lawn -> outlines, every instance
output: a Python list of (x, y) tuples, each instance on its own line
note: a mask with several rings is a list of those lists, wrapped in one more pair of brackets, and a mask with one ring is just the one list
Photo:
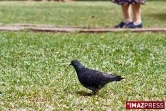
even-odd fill
[[(148, 33), (135, 34), (131, 33), (117, 33), (95, 34), (83, 34), (75, 33), (71, 34), (53, 33), (43, 33), (21, 32), (0, 32), (0, 88), (2, 93), (0, 96), (0, 110), (21, 110), (25, 109), (30, 110), (76, 110), (74, 111), (83, 110), (91, 110), (95, 111), (108, 110), (124, 110), (126, 100), (165, 100), (166, 96), (165, 82), (166, 78), (166, 34)], [(111, 73), (115, 73), (124, 77), (126, 79), (118, 83), (114, 82), (109, 84), (103, 89), (99, 93), (98, 95), (92, 97), (80, 95), (78, 91), (90, 92), (90, 91), (82, 87), (78, 81), (74, 69), (68, 65), (72, 59), (78, 59), (87, 67)]]
[[(5, 1), (1, 1), (0, 4), (0, 23), (3, 24), (23, 23), (34, 24), (51, 24), (57, 26), (71, 26), (92, 27), (112, 27), (117, 24), (122, 20), (122, 14), (120, 6), (117, 5), (111, 2), (79, 2), (71, 2), (67, 3), (57, 2), (27, 2)], [(166, 27), (166, 12), (165, 1), (147, 1), (146, 5), (142, 5), (142, 16), (143, 22), (145, 27)]]
[[(165, 86), (166, 74), (166, 33), (139, 33), (123, 32), (94, 34), (76, 33), (46, 33), (22, 31), (13, 32), (1, 31), (0, 34), (0, 111), (9, 111), (7, 110), (21, 111), (25, 110), (30, 111), (77, 111), (81, 110), (86, 111), (121, 111), (125, 110), (125, 102), (128, 100), (166, 100), (166, 90)], [(79, 26), (84, 27), (88, 26), (95, 27), (111, 27), (121, 20), (120, 9), (118, 6), (109, 2), (73, 2), (69, 3), (47, 2), (10, 2), (0, 1), (0, 20), (1, 24), (25, 23), (30, 24), (51, 24), (57, 26)], [(73, 67), (68, 66), (73, 59), (78, 59), (87, 67), (109, 73), (115, 73), (125, 78), (125, 79), (119, 82), (114, 82), (109, 84), (104, 88), (95, 96), (84, 96), (78, 92), (91, 92), (80, 85)], [(147, 2), (147, 5), (143, 6), (143, 18), (146, 27), (166, 27), (165, 14), (165, 6), (163, 6), (164, 2), (154, 2)]]

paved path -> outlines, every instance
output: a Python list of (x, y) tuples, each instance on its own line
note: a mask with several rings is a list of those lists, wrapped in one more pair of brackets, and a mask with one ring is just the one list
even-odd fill
[(0, 25), (0, 31), (26, 31), (43, 32), (59, 32), (70, 33), (74, 32), (85, 33), (96, 33), (113, 32), (121, 32), (125, 31), (138, 32), (166, 32), (166, 27), (164, 28), (145, 28), (129, 29), (123, 29), (107, 28), (94, 28), (90, 27), (92, 28), (84, 27), (67, 27), (63, 26), (65, 27), (60, 26), (58, 27), (51, 25), (41, 25), (35, 24), (37, 25), (29, 24), (12, 24), (10, 25)]

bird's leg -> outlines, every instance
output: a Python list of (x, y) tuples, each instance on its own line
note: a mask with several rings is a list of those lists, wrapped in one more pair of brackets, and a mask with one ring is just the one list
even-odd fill
[(98, 93), (98, 90), (93, 90), (92, 94), (95, 95)]

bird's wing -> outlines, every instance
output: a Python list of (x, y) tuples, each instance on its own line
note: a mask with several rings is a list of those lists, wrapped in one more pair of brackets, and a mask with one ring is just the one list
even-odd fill
[(93, 70), (86, 68), (87, 69), (83, 69), (85, 70), (79, 74), (79, 78), (80, 82), (85, 86), (88, 86), (93, 87), (98, 85), (101, 79), (101, 77), (98, 77), (101, 75), (96, 73), (99, 73), (95, 70)]
[(119, 79), (120, 76), (118, 76), (111, 74), (104, 73), (96, 70), (93, 70), (89, 69), (88, 73), (89, 71), (88, 75), (89, 73), (89, 78), (91, 78), (91, 79), (94, 83), (95, 84), (102, 85), (102, 86), (112, 81), (117, 81), (115, 80)]
[(81, 78), (80, 82), (85, 85), (90, 86), (96, 86), (97, 87), (99, 85), (104, 85), (109, 82), (110, 82), (110, 77), (111, 79), (112, 75), (110, 75), (103, 73), (99, 71), (93, 70), (87, 68), (83, 71), (85, 72), (82, 72), (80, 78)]

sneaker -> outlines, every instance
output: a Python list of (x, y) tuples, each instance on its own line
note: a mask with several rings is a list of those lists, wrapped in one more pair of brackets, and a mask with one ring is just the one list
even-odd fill
[(126, 25), (128, 25), (126, 23), (122, 21), (123, 22), (121, 22), (117, 25), (113, 28), (122, 28)]
[(141, 23), (137, 25), (136, 25), (132, 22), (128, 23), (125, 27), (126, 28), (142, 28), (143, 26), (143, 24)]

